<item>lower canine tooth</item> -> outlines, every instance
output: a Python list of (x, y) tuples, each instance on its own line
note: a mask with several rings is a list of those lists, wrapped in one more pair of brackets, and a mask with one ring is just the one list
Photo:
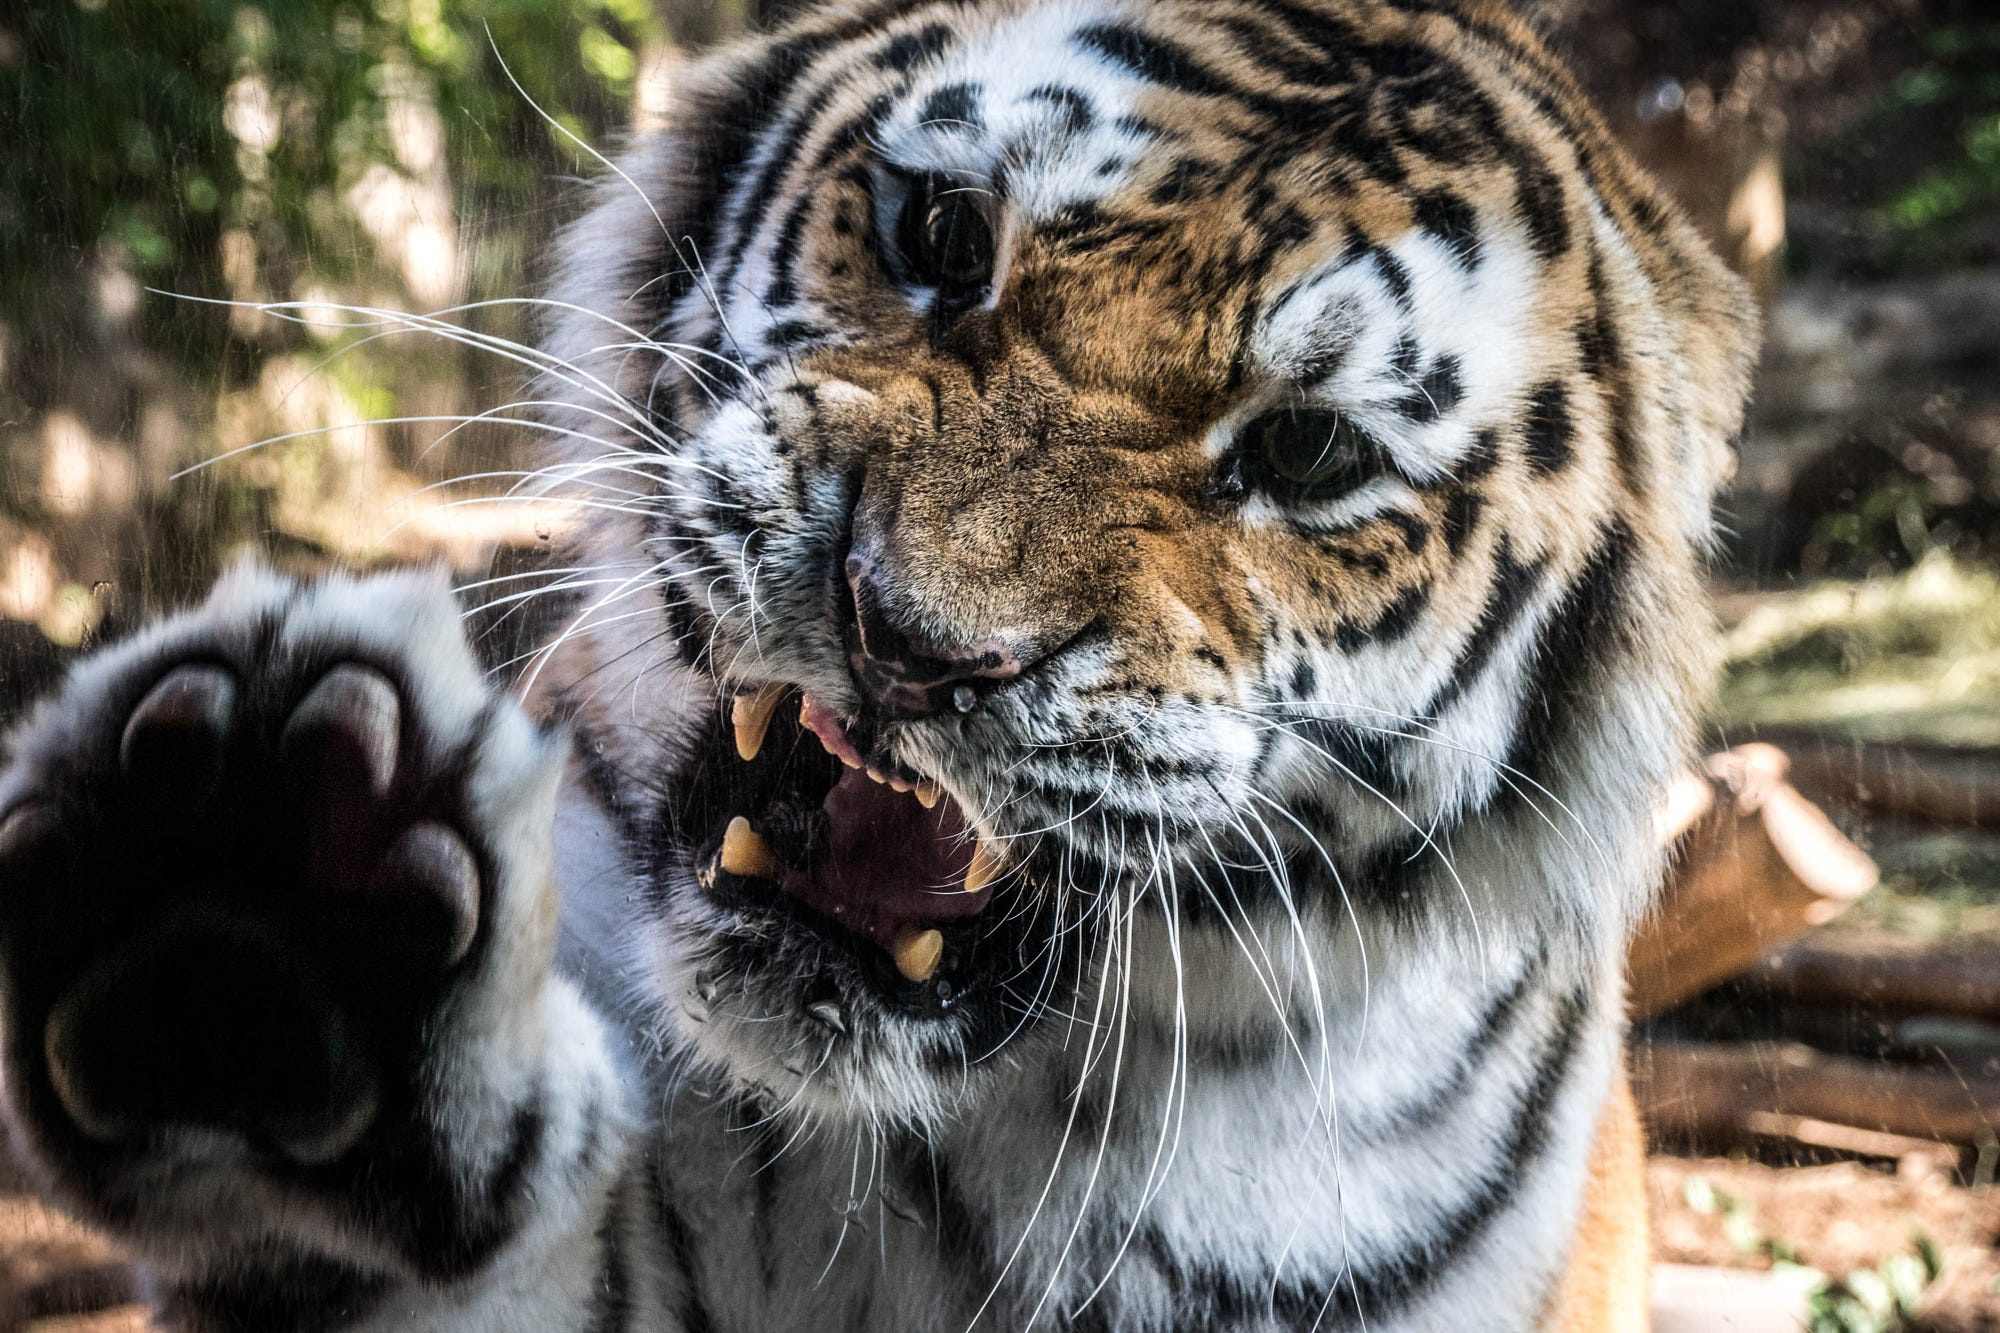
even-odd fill
[(780, 682), (764, 685), (752, 694), (736, 696), (732, 703), (732, 721), (737, 751), (743, 761), (753, 760), (760, 751), (776, 708), (789, 687)]
[(964, 888), (966, 892), (978, 892), (996, 877), (1001, 867), (1000, 857), (982, 840), (976, 846), (965, 875)]
[(746, 818), (739, 816), (731, 819), (725, 831), (720, 854), (720, 863), (723, 870), (738, 877), (775, 879), (779, 865), (769, 846), (755, 831)]
[(919, 983), (929, 980), (941, 962), (943, 953), (943, 941), (941, 933), (935, 929), (907, 928), (896, 936), (891, 951), (898, 971), (909, 981)]
[(927, 809), (932, 809), (936, 807), (942, 795), (940, 785), (934, 782), (924, 782), (917, 786), (914, 793), (918, 801)]

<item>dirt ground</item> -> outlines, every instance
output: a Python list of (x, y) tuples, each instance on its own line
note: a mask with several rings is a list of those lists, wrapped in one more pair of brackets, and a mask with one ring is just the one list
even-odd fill
[(1929, 1237), (1944, 1261), (1940, 1275), (1928, 1292), (1917, 1327), (1925, 1333), (2000, 1333), (2000, 1187), (1967, 1188), (1948, 1172), (1915, 1162), (1883, 1168), (1852, 1161), (1783, 1168), (1738, 1159), (1657, 1157), (1650, 1164), (1655, 1256), (1664, 1262), (1747, 1268), (1770, 1268), (1774, 1249), (1786, 1250), (1803, 1263), (1834, 1276), (1876, 1266), (1892, 1254), (1914, 1252), (1918, 1232)]

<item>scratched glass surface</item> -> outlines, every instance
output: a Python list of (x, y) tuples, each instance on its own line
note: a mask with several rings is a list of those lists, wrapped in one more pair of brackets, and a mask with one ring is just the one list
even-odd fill
[[(1635, 1080), (1652, 1135), (1651, 1188), (1661, 1328), (1702, 1328), (1703, 1299), (1783, 1306), (1819, 1330), (2000, 1328), (2000, 533), (2000, 20), (1977, 0), (1551, 0), (1544, 17), (1619, 137), (1673, 192), (1763, 303), (1766, 345), (1712, 578), (1726, 665), (1701, 766), (1678, 793), (1682, 872), (1633, 963)], [(750, 0), (183, 0), (32, 0), (0, 13), (0, 721), (10, 717), (78, 654), (199, 593), (242, 550), (290, 565), (448, 563), (489, 666), (511, 672), (549, 626), (536, 592), (564, 577), (547, 553), (564, 518), (520, 488), (532, 434), (519, 403), (545, 244), (618, 139), (657, 121), (688, 54), (774, 17)], [(142, 1315), (113, 1248), (39, 1205), (13, 1173), (0, 1178), (0, 1324), (77, 1315), (61, 1328), (139, 1328)]]

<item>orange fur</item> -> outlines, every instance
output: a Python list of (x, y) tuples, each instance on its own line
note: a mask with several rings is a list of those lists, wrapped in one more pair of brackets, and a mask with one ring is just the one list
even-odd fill
[(1543, 1325), (1554, 1333), (1645, 1333), (1650, 1324), (1648, 1291), (1649, 1243), (1644, 1174), (1644, 1136), (1623, 1064), (1598, 1122), (1576, 1235), (1569, 1259)]

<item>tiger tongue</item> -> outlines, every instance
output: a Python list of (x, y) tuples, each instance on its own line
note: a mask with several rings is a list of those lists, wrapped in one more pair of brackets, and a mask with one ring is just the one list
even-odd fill
[(991, 897), (990, 885), (967, 892), (964, 879), (974, 859), (974, 841), (956, 804), (947, 798), (930, 809), (851, 768), (836, 783), (822, 804), (828, 819), (828, 837), (806, 868), (787, 871), (780, 882), (784, 890), (824, 915), (890, 949), (911, 924), (955, 919), (978, 912)]

